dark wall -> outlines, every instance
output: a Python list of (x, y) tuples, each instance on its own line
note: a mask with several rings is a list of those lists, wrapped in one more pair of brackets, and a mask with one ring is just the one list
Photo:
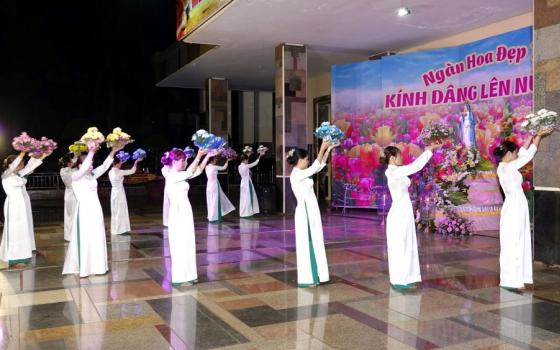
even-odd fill
[(160, 150), (174, 145), (185, 146), (196, 127), (196, 119), (200, 111), (199, 90), (156, 88), (154, 82), (153, 54), (168, 47), (175, 39), (175, 0), (54, 1), (44, 2), (8, 1), (0, 0), (0, 155), (2, 159), (11, 152), (11, 139), (22, 131), (27, 131), (34, 136), (48, 136), (58, 141), (61, 147), (40, 170), (57, 170), (54, 159), (61, 155), (68, 145), (79, 138), (89, 126), (96, 126), (104, 133), (110, 132), (113, 127), (120, 126), (137, 140), (136, 146), (152, 150), (152, 158), (146, 163), (154, 164)]

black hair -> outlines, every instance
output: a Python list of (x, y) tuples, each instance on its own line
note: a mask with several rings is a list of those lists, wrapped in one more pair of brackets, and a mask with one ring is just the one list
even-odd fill
[[(58, 162), (59, 162), (60, 167), (67, 167), (69, 163), (74, 163), (72, 161), (74, 157), (74, 154), (72, 153), (66, 153), (66, 154), (59, 158)], [(70, 166), (71, 168), (75, 165), (73, 164)]]
[(17, 160), (18, 155), (13, 154), (11, 155), (10, 155), (5, 158), (3, 163), (4, 169), (8, 169), (9, 167), (16, 158)]
[(239, 161), (242, 162), (246, 160), (249, 161), (250, 157), (250, 154), (246, 154), (244, 153), (239, 156)]
[(116, 165), (122, 162), (121, 161), (118, 157), (115, 157), (113, 161), (113, 165)]
[(383, 154), (380, 159), (381, 163), (386, 165), (389, 164), (389, 161), (391, 157), (396, 157), (401, 153), (400, 149), (394, 146), (388, 146), (383, 150)]
[(493, 155), (495, 159), (496, 163), (498, 163), (502, 161), (502, 160), (508, 152), (515, 153), (520, 148), (514, 142), (510, 141), (504, 141), (500, 146), (496, 147), (493, 151)]
[(306, 158), (308, 156), (308, 152), (305, 150), (300, 148), (296, 148), (289, 151), (288, 154), (287, 160), (288, 164), (292, 165), (296, 165), (299, 160), (302, 159)]

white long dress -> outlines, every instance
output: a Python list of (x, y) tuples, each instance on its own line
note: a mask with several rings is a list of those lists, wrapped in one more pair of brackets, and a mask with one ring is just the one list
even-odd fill
[(298, 285), (303, 286), (315, 284), (328, 281), (329, 277), (328, 265), (324, 243), (321, 215), (317, 199), (314, 190), (314, 182), (311, 176), (319, 172), (326, 164), (325, 160), (321, 161), (315, 160), (313, 164), (305, 169), (301, 169), (294, 167), (290, 175), (290, 179), (291, 187), (297, 201), (294, 218), (295, 222), (295, 230), (297, 265)]
[(72, 175), (76, 170), (75, 168), (63, 167), (60, 171), (60, 175), (63, 182), (65, 186), (64, 201), (64, 239), (70, 242), (71, 234), (73, 213), (76, 206), (77, 201), (74, 193), (72, 187)]
[(131, 231), (128, 208), (125, 190), (123, 184), (125, 176), (133, 175), (136, 171), (136, 166), (134, 166), (128, 170), (123, 170), (113, 167), (109, 172), (109, 178), (112, 186), (111, 193), (111, 234), (114, 235), (121, 234)]
[(243, 163), (240, 164), (238, 170), (241, 177), (240, 188), (240, 217), (249, 217), (259, 213), (259, 205), (257, 196), (252, 182), (250, 168), (255, 167), (259, 162), (258, 158), (254, 162), (249, 164)]
[(171, 259), (171, 271), (172, 283), (176, 285), (187, 282), (191, 282), (198, 279), (196, 257), (196, 245), (195, 238), (194, 221), (192, 209), (188, 196), (189, 186), (188, 180), (200, 175), (202, 172), (198, 167), (194, 170), (190, 167), (185, 171), (178, 171), (170, 170), (167, 176), (167, 190), (169, 194), (170, 205), (169, 208), (168, 236)]
[(500, 286), (512, 288), (522, 288), (526, 284), (533, 284), (531, 232), (528, 203), (522, 188), (523, 179), (519, 169), (531, 161), (538, 150), (534, 144), (527, 149), (521, 148), (518, 154), (518, 158), (510, 162), (500, 162), (497, 169), (500, 184), (505, 194), (505, 199), (502, 207), (500, 221)]
[(388, 185), (392, 200), (392, 205), (387, 215), (386, 226), (388, 261), (390, 283), (395, 286), (402, 286), (421, 281), (415, 224), (413, 209), (408, 190), (411, 182), (409, 176), (421, 170), (427, 163), (433, 154), (430, 150), (425, 150), (413, 163), (402, 166), (389, 165), (385, 173), (387, 177)]
[(168, 227), (169, 207), (169, 198), (166, 185), (167, 179), (167, 175), (170, 171), (170, 167), (168, 166), (163, 166), (161, 170), (162, 175), (164, 178), (164, 185), (163, 206), (163, 216), (162, 221), (164, 226)]
[(228, 163), (222, 166), (218, 166), (210, 164), (206, 166), (205, 170), (207, 178), (206, 196), (207, 198), (208, 221), (212, 222), (221, 221), (223, 216), (235, 210), (234, 206), (227, 197), (221, 188), (218, 179), (218, 172), (227, 169)]
[(7, 262), (10, 265), (30, 262), (32, 255), (32, 251), (36, 249), (34, 236), (32, 210), (29, 197), (25, 187), (27, 182), (25, 176), (30, 174), (43, 162), (39, 159), (31, 158), (23, 169), (18, 172), (16, 170), (22, 160), (18, 156), (2, 174), (2, 186), (6, 194), (6, 199), (4, 203), (4, 222), (2, 240), (0, 244), (0, 260)]
[(89, 169), (93, 161), (93, 154), (89, 154), (84, 161), (79, 169), (72, 176), (72, 187), (77, 199), (77, 203), (72, 226), (71, 237), (64, 263), (63, 274), (77, 274), (81, 277), (86, 277), (93, 274), (105, 274), (108, 270), (107, 252), (103, 211), (99, 199), (97, 189), (97, 179), (101, 176), (110, 168), (114, 158), (110, 156), (106, 158), (102, 165), (96, 168), (90, 173)]

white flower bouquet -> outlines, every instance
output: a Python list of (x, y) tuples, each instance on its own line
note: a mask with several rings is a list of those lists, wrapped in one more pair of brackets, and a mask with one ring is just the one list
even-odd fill
[(541, 109), (535, 114), (531, 113), (526, 116), (525, 119), (521, 125), (523, 129), (533, 134), (535, 134), (542, 130), (558, 129), (560, 125), (558, 115), (555, 111), (550, 111), (545, 109)]

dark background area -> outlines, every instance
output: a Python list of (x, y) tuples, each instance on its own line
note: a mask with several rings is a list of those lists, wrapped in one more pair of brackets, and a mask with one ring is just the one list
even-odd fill
[(97, 126), (105, 135), (118, 126), (132, 135), (136, 143), (126, 148), (131, 152), (138, 146), (148, 150), (149, 157), (144, 164), (155, 170), (161, 152), (173, 146), (186, 146), (195, 130), (197, 116), (200, 112), (200, 94), (198, 90), (161, 88), (155, 87), (154, 60), (156, 52), (164, 50), (175, 41), (175, 0), (122, 0), (34, 1), (0, 0), (0, 155), (2, 159), (13, 151), (10, 140), (24, 130), (34, 137), (48, 136), (59, 143), (59, 148), (38, 171), (59, 171), (55, 160), (67, 150), (68, 145), (79, 139), (89, 126)]

